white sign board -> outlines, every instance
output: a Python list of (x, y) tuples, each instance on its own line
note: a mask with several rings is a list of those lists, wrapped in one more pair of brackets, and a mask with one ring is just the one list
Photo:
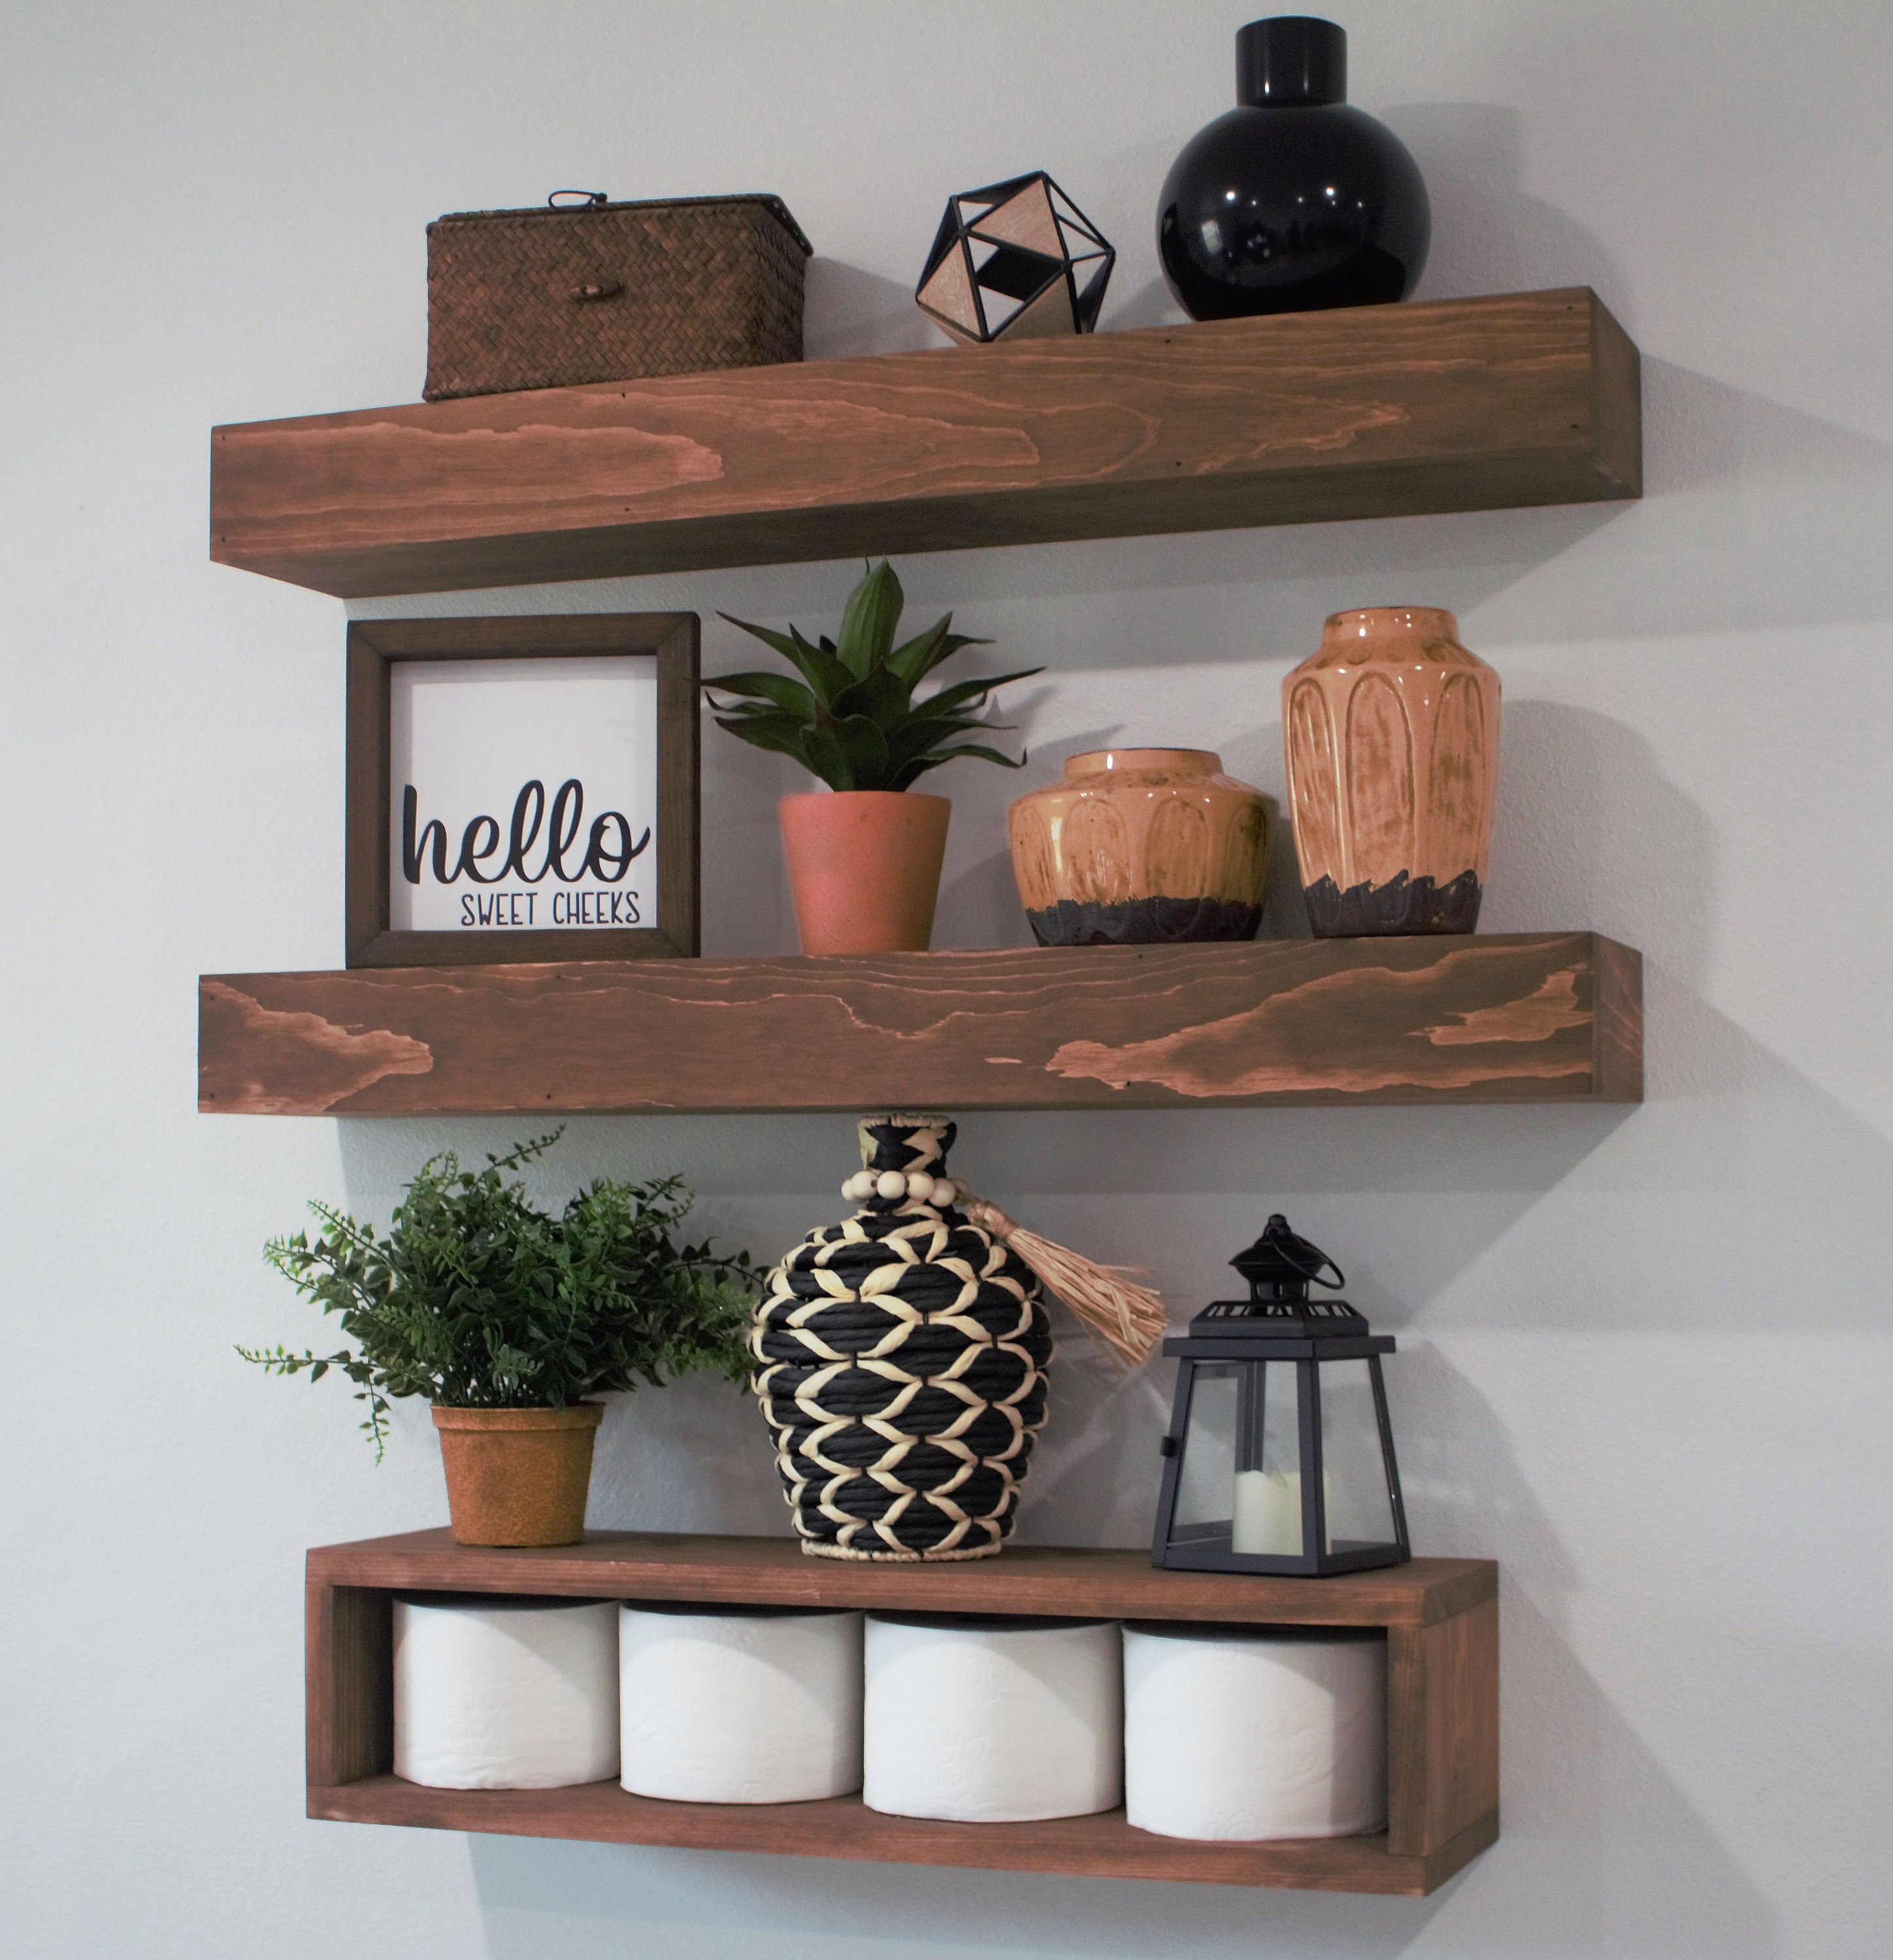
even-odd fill
[(657, 919), (657, 662), (654, 654), (393, 662), (390, 670), (390, 930), (400, 931), (592, 930), (654, 926)]

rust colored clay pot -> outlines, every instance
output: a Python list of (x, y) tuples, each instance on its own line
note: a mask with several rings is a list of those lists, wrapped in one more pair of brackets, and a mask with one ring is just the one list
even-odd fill
[(1284, 680), (1282, 700), (1290, 805), (1310, 923), (1317, 937), (1471, 933), (1477, 924), (1486, 870), (1498, 756), (1500, 682), (1495, 670), (1459, 644), (1453, 614), (1433, 607), (1384, 607), (1338, 612), (1326, 621), (1321, 647)]
[(787, 796), (778, 803), (779, 816), (802, 950), (807, 954), (862, 953), (928, 949), (951, 808), (950, 799), (911, 791), (821, 791)]
[(1271, 841), (1268, 803), (1258, 791), (1222, 774), (1220, 759), (1214, 752), (1172, 748), (1094, 751), (1067, 759), (1061, 781), (1023, 795), (1008, 810), (1008, 829), (1016, 882), (1032, 931), (1041, 945), (1252, 940), (1257, 930)]
[(549, 1545), (575, 1543), (582, 1537), (594, 1440), (604, 1410), (602, 1403), (582, 1403), (562, 1408), (465, 1408), (434, 1405), (431, 1414), (440, 1437), (453, 1538), (462, 1544), (501, 1546)]

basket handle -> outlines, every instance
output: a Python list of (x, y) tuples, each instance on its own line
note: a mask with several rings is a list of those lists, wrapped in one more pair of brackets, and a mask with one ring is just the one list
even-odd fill
[[(547, 199), (548, 208), (562, 209), (601, 206), (609, 202), (607, 192), (599, 191), (587, 191), (576, 189), (558, 189), (549, 194)], [(576, 199), (581, 201), (578, 206), (560, 204), (561, 199)]]

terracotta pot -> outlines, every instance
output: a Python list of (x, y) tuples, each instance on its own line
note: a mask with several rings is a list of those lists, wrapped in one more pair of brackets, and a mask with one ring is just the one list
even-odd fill
[(1439, 608), (1392, 606), (1339, 612), (1327, 619), (1322, 646), (1284, 681), (1282, 698), (1290, 806), (1312, 931), (1323, 937), (1472, 932), (1478, 921), (1486, 867), (1497, 764), (1500, 684), (1497, 672), (1459, 644), (1454, 616)]
[(595, 1434), (604, 1411), (602, 1403), (582, 1403), (562, 1408), (469, 1408), (433, 1406), (433, 1421), (440, 1434), (453, 1538), (463, 1544), (507, 1546), (562, 1545), (577, 1542), (582, 1537)]
[(800, 941), (805, 954), (856, 953), (927, 950), (929, 944), (951, 808), (950, 799), (911, 791), (820, 791), (784, 797), (778, 806)]
[(1010, 805), (1007, 823), (1016, 881), (1036, 937), (1044, 945), (1252, 940), (1257, 930), (1271, 841), (1268, 805), (1258, 791), (1221, 774), (1220, 757), (1211, 752), (1169, 748), (1089, 752), (1067, 760), (1061, 782), (1028, 793)]

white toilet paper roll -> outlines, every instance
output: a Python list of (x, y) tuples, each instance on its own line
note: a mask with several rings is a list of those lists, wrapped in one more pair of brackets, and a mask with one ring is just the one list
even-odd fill
[(1151, 1833), (1203, 1840), (1263, 1840), (1349, 1835), (1380, 1828), (1386, 1817), (1385, 1637), (1336, 1629), (1261, 1634), (1255, 1628), (1128, 1625), (1124, 1629), (1125, 1799), (1128, 1822)]
[(870, 1615), (867, 1624), (864, 1803), (876, 1810), (903, 1815), (970, 1822), (1015, 1822), (1090, 1813), (1113, 1809), (1121, 1799), (1122, 1686), (1120, 1648), (1116, 1624), (1027, 1619)]
[(453, 1789), (536, 1789), (577, 1784), (610, 1778), (618, 1771), (617, 1605), (614, 1601), (574, 1602), (472, 1595), (397, 1595), (394, 1607), (394, 1768), (396, 1775), (420, 1784)]
[(775, 1804), (838, 1796), (861, 1787), (862, 1615), (854, 1612), (803, 1612), (771, 1608), (626, 1605), (619, 1626), (622, 1786), (637, 1794), (679, 1801)]

